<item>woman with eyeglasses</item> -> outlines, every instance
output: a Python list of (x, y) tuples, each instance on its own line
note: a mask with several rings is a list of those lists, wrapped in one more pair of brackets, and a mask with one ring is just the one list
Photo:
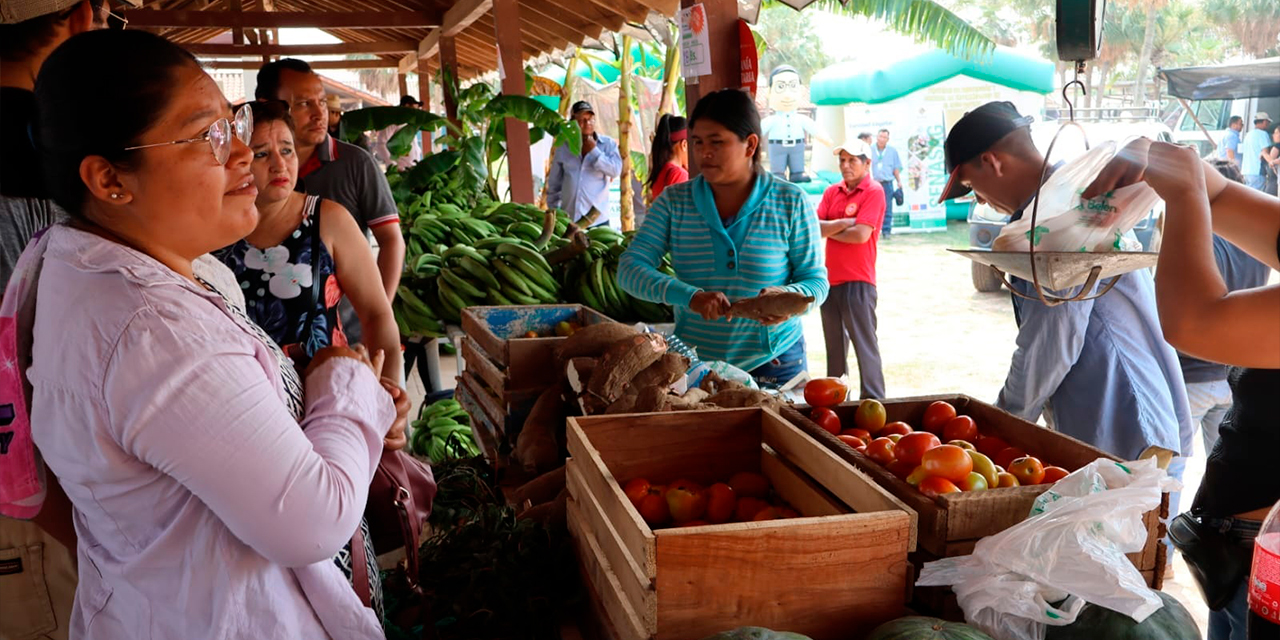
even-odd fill
[[(346, 345), (337, 312), (337, 305), (345, 292), (358, 317), (368, 346), (387, 354), (381, 376), (398, 381), (402, 367), (399, 334), (372, 252), (350, 213), (339, 203), (295, 191), (299, 167), (294, 144), (294, 122), (284, 101), (259, 101), (246, 104), (252, 111), (251, 167), (257, 190), (258, 225), (247, 237), (214, 253), (236, 274), (246, 299), (247, 314), (302, 367), (318, 350), (333, 344)], [(395, 434), (399, 440), (388, 444), (403, 446), (403, 434)]]
[[(338, 346), (318, 350), (302, 376), (268, 336), (191, 270), (195, 257), (241, 240), (258, 225), (248, 111), (233, 114), (220, 90), (188, 52), (146, 32), (100, 31), (74, 36), (48, 57), (37, 80), (34, 137), (52, 192), (73, 221), (50, 228), (28, 248), (8, 289), (8, 296), (35, 283), (34, 318), (30, 335), (17, 337), (18, 351), (30, 340), (29, 409), (32, 440), (75, 506), (80, 580), (69, 635), (78, 638), (383, 638), (379, 617), (362, 603), (333, 559), (359, 529), (370, 483), (390, 426), (407, 418), (408, 402), (401, 390), (379, 380), (382, 355)], [(106, 73), (86, 63), (105, 50), (122, 73)]]

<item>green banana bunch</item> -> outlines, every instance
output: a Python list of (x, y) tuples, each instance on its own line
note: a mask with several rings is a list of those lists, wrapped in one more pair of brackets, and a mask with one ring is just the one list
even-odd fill
[(433, 463), (437, 464), (447, 459), (479, 455), (481, 451), (471, 435), (470, 417), (457, 400), (447, 399), (423, 407), (418, 419), (411, 424), (410, 451), (415, 455), (428, 458)]

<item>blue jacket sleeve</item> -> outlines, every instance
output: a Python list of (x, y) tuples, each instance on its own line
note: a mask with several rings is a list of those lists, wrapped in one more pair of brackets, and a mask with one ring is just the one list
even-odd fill
[(799, 197), (792, 207), (788, 255), (788, 261), (791, 272), (791, 282), (783, 288), (816, 298), (813, 305), (822, 305), (830, 291), (826, 268), (820, 250), (821, 234), (818, 218), (807, 198)]
[(650, 208), (641, 227), (620, 260), (618, 275), (618, 284), (625, 292), (640, 299), (668, 304), (679, 307), (687, 307), (692, 298), (700, 289), (681, 281), (658, 270), (663, 258), (670, 251), (671, 218), (670, 201), (664, 193)]
[[(1078, 360), (1084, 344), (1089, 320), (1094, 303), (1090, 301), (1071, 302), (1049, 307), (1037, 300), (1027, 300), (1015, 297), (1014, 304), (1020, 316), (1020, 322), (1017, 345), (1006, 381), (997, 401), (999, 408), (1030, 421), (1036, 421), (1043, 412), (1043, 408)], [(1011, 282), (1025, 295), (1035, 295), (1034, 286), (1027, 281), (1011, 278)], [(1067, 292), (1047, 292), (1067, 297)]]

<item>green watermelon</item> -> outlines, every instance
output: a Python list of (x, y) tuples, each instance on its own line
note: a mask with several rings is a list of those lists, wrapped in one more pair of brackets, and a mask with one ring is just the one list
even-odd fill
[(722, 632), (706, 638), (703, 640), (812, 640), (807, 637), (799, 634), (773, 631), (769, 629), (760, 627), (741, 627), (733, 630)]
[[(951, 622), (936, 618), (920, 616), (910, 616), (884, 623), (875, 629), (865, 640), (993, 640), (990, 636), (979, 630), (966, 624)], [(1099, 640), (1097, 637), (1089, 640)]]
[(1073, 624), (1065, 626), (1048, 626), (1045, 640), (1157, 640), (1199, 640), (1202, 636), (1192, 616), (1178, 600), (1163, 592), (1156, 591), (1165, 605), (1139, 624), (1128, 616), (1097, 605), (1086, 605)]

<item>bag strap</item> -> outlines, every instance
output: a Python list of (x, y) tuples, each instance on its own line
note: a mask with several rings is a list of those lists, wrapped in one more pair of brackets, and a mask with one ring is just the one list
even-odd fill
[(417, 513), (414, 496), (409, 489), (410, 481), (404, 460), (399, 457), (403, 453), (396, 451), (385, 452), (378, 470), (389, 474), (396, 491), (393, 502), (402, 529), (401, 534), (405, 542), (406, 562), (406, 571), (412, 584), (416, 584), (419, 568), (420, 525), (411, 514)]
[(310, 335), (320, 299), (320, 294), (322, 286), (320, 280), (319, 254), (320, 242), (320, 196), (308, 195), (304, 206), (307, 210), (303, 218), (310, 217), (313, 226), (311, 240), (312, 283), (310, 289), (311, 303), (307, 313), (307, 320), (304, 326), (307, 333), (302, 336), (300, 342), (307, 345), (307, 339)]
[(363, 532), (362, 528), (358, 526), (350, 542), (351, 551), (350, 555), (352, 566), (352, 586), (362, 603), (366, 607), (372, 607), (372, 590), (368, 568), (368, 560)]

